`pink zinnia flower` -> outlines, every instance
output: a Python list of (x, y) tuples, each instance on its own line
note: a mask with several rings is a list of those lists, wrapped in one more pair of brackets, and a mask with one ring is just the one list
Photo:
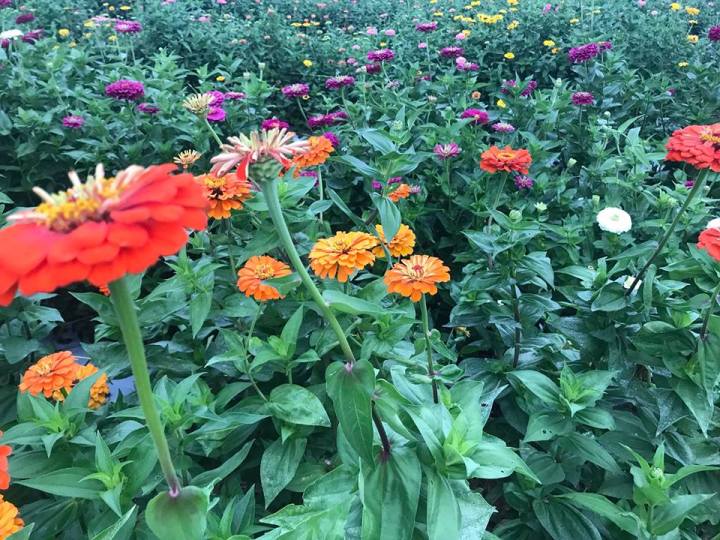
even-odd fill
[(209, 104), (212, 107), (218, 107), (222, 105), (225, 99), (225, 93), (215, 90), (212, 90), (205, 93), (211, 96), (211, 100)]
[(425, 22), (416, 24), (415, 29), (420, 32), (427, 33), (437, 30), (438, 24), (434, 22)]
[(457, 157), (461, 153), (461, 149), (455, 142), (451, 142), (446, 144), (436, 144), (433, 151), (436, 156), (442, 160), (445, 160), (453, 157)]
[(309, 94), (310, 90), (310, 86), (305, 83), (296, 83), (289, 85), (285, 86), (280, 90), (284, 96), (288, 98), (296, 98), (304, 96)]
[(16, 17), (15, 22), (17, 24), (21, 24), (31, 22), (35, 20), (35, 18), (34, 14), (30, 12), (25, 12), (27, 13), (22, 13)]
[(450, 47), (445, 47), (440, 50), (440, 56), (447, 58), (457, 58), (462, 56), (465, 50), (461, 47), (453, 46), (448, 46)]
[(720, 25), (716, 25), (711, 27), (708, 32), (708, 39), (711, 41), (716, 42), (720, 41)]
[(392, 37), (396, 36), (396, 31), (393, 29), (387, 29), (383, 31), (383, 33), (385, 36)]
[(127, 33), (129, 34), (138, 33), (142, 30), (142, 26), (140, 22), (131, 20), (121, 20), (117, 21), (114, 27), (115, 31), (121, 33)]
[(223, 122), (226, 118), (226, 114), (225, 110), (221, 107), (214, 107), (210, 106), (206, 119), (210, 122)]
[(144, 96), (144, 84), (138, 81), (127, 79), (122, 79), (109, 84), (105, 88), (105, 94), (109, 97), (120, 100), (125, 100), (130, 101), (137, 100)]
[(241, 100), (246, 98), (246, 94), (242, 92), (230, 91), (229, 92), (225, 92), (224, 97), (228, 100)]
[(392, 60), (395, 56), (394, 52), (389, 49), (378, 49), (380, 50), (370, 51), (367, 55), (367, 60), (374, 62), (382, 62)]
[(581, 106), (590, 105), (594, 103), (594, 97), (592, 93), (588, 92), (580, 91), (582, 92), (577, 92), (573, 93), (571, 99), (573, 104), (577, 106)]
[(141, 103), (136, 107), (138, 111), (146, 114), (153, 115), (157, 114), (161, 110), (157, 106), (150, 103)]
[(269, 119), (264, 120), (261, 124), (261, 129), (268, 131), (272, 129), (288, 129), (290, 124), (275, 117), (274, 117)]
[(489, 116), (487, 112), (483, 110), (474, 108), (468, 108), (461, 113), (460, 118), (463, 119), (473, 119), (475, 125), (485, 124), (489, 122)]
[(63, 126), (72, 129), (79, 129), (84, 125), (85, 121), (84, 117), (79, 115), (68, 115), (63, 118), (62, 121)]
[(494, 131), (504, 133), (511, 133), (515, 131), (515, 127), (512, 125), (508, 123), (502, 122), (498, 122), (494, 124), (493, 123), (492, 127)]
[(377, 63), (370, 63), (372, 64), (368, 64), (364, 65), (366, 73), (370, 74), (374, 74), (379, 73), (382, 69), (382, 68), (381, 64)]
[(528, 190), (532, 188), (534, 184), (534, 179), (528, 176), (524, 175), (519, 175), (514, 177), (514, 183), (517, 189), (524, 189)]
[(339, 89), (348, 86), (353, 86), (355, 83), (355, 78), (351, 76), (337, 76), (329, 78), (325, 82), (325, 89)]

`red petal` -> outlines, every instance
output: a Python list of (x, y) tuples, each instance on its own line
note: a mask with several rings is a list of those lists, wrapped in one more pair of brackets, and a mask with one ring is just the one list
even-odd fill
[(145, 245), (148, 240), (149, 236), (145, 228), (139, 225), (120, 223), (110, 223), (107, 237), (108, 241), (120, 247), (137, 247)]
[(162, 222), (176, 222), (183, 214), (183, 207), (171, 204), (156, 205), (149, 206), (151, 215), (154, 220)]
[(175, 223), (163, 223), (153, 222), (149, 228), (150, 240), (154, 251), (160, 255), (165, 256), (175, 254), (187, 241), (187, 234), (182, 226)]
[(135, 207), (150, 202), (159, 202), (172, 201), (177, 192), (177, 187), (175, 183), (171, 178), (165, 181), (158, 181), (151, 184), (140, 187), (133, 193), (126, 197), (124, 197), (116, 207), (121, 210)]
[(34, 224), (19, 224), (10, 226), (0, 230), (0, 246), (2, 246), (2, 255), (0, 255), (0, 267), (1, 267), (18, 276), (28, 273), (37, 267), (46, 257), (55, 237), (59, 234), (49, 230), (42, 226)]
[(124, 250), (121, 257), (128, 273), (134, 274), (143, 272), (158, 261), (159, 256), (155, 251), (148, 246), (142, 248), (133, 250)]
[(109, 262), (116, 258), (119, 252), (119, 247), (113, 244), (106, 244), (82, 251), (78, 256), (78, 261), (85, 264), (92, 265)]
[(106, 239), (108, 228), (106, 222), (96, 222), (90, 221), (84, 223), (72, 231), (66, 234), (60, 234), (49, 249), (48, 261), (54, 264), (68, 262), (74, 260), (81, 251), (101, 245)]
[(151, 216), (149, 209), (145, 207), (139, 207), (126, 210), (115, 210), (110, 213), (110, 218), (114, 221), (122, 223), (136, 223), (149, 220)]
[(87, 278), (89, 282), (98, 287), (107, 284), (124, 276), (127, 272), (126, 266), (122, 258), (118, 258), (111, 263), (104, 263), (93, 266)]
[(10, 289), (0, 294), (0, 306), (7, 306), (11, 304), (15, 296), (17, 289), (16, 285)]
[(183, 226), (189, 228), (197, 230), (204, 230), (207, 225), (207, 215), (204, 210), (196, 209), (187, 209), (179, 221)]

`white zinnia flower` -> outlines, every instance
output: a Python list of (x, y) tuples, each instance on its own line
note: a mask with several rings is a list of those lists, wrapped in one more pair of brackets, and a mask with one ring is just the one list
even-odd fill
[[(635, 276), (627, 276), (622, 286), (626, 289), (630, 289), (631, 285), (632, 287), (634, 283), (636, 279), (636, 277)], [(642, 280), (638, 280), (637, 288), (641, 286), (643, 282)]]
[(597, 215), (596, 219), (600, 229), (609, 232), (619, 234), (629, 231), (632, 227), (632, 220), (629, 214), (620, 208), (609, 207), (600, 211)]
[(22, 31), (18, 29), (11, 29), (0, 33), (0, 39), (14, 39), (19, 37), (23, 35)]
[(720, 218), (714, 218), (707, 224), (706, 228), (711, 229), (720, 229)]

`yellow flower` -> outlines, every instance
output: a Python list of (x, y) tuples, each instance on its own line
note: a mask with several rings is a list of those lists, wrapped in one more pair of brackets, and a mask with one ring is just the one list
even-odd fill
[(112, 35), (107, 38), (109, 42), (113, 42), (117, 40), (117, 36), (116, 35)]
[(685, 61), (680, 61), (682, 62), (678, 62), (677, 66), (681, 68), (687, 67), (689, 64), (689, 63)]
[(434, 17), (443, 17), (444, 15), (445, 14), (441, 11), (435, 11), (433, 14)]
[(112, 11), (111, 12), (115, 11), (115, 7), (113, 6), (109, 6), (108, 9), (108, 11)]
[(387, 42), (380, 42), (380, 47), (385, 47), (387, 44)]
[(291, 26), (294, 27), (302, 27), (302, 23), (297, 22), (293, 22), (292, 24), (291, 22)]
[(580, 20), (576, 18), (573, 18), (569, 20), (570, 25), (571, 24), (576, 24), (580, 22)]
[(694, 44), (695, 42), (696, 44), (699, 40), (699, 36), (697, 35), (692, 35), (692, 34), (687, 36), (687, 41)]
[(506, 52), (504, 55), (504, 58), (510, 60), (514, 59), (515, 57), (514, 53), (510, 52)]
[(515, 20), (513, 20), (507, 27), (508, 30), (513, 30), (519, 27), (519, 21)]
[(307, 59), (306, 59), (302, 62), (305, 67), (309, 67), (308, 68), (313, 66), (313, 62), (311, 60)]
[(224, 76), (220, 75), (218, 75), (215, 80), (218, 82), (224, 82), (226, 80)]
[(554, 47), (556, 44), (553, 40), (549, 39), (543, 41), (543, 45), (547, 47)]
[(84, 27), (89, 28), (94, 28), (95, 26), (95, 25), (94, 21), (90, 20), (86, 20), (83, 24)]
[(687, 14), (692, 16), (696, 16), (700, 14), (700, 9), (693, 7), (686, 7), (685, 10)]
[(131, 6), (123, 5), (121, 7), (120, 5), (120, 10), (124, 11), (128, 11), (132, 9)]
[(502, 108), (504, 108), (503, 109), (507, 107), (506, 102), (502, 99), (498, 99), (496, 103), (497, 107)]
[(428, 3), (432, 4), (436, 4), (438, 0), (430, 0), (430, 2)]
[(551, 49), (551, 53), (554, 55), (555, 55), (559, 52), (559, 48), (555, 47)]
[(675, 2), (674, 2), (670, 4), (670, 9), (674, 11), (678, 11), (681, 9), (681, 5), (679, 3)]
[(84, 38), (88, 39), (92, 37), (92, 33), (84, 33), (83, 36)]
[(466, 29), (461, 32), (461, 33), (468, 37), (471, 35), (471, 31), (467, 29)]
[(75, 48), (77, 45), (78, 44), (74, 41), (72, 41), (67, 45), (71, 48)]
[(507, 0), (508, 5), (514, 6), (519, 4), (519, 0)]
[(70, 30), (65, 28), (62, 28), (58, 30), (58, 35), (63, 38), (68, 37), (70, 34)]

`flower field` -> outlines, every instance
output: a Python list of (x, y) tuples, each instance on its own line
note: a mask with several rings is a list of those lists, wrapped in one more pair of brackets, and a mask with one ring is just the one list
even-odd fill
[(0, 540), (718, 540), (720, 536), (720, 305), (720, 5), (649, 0), (465, 0), (188, 0), (96, 1), (0, 0), (0, 533)]

